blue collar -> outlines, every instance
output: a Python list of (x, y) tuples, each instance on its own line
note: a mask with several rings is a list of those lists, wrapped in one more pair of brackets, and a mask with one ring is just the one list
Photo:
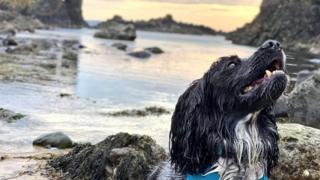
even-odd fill
[[(187, 175), (187, 180), (219, 180), (220, 178), (219, 174), (217, 173), (212, 173), (205, 176), (199, 175)], [(265, 176), (262, 176), (264, 177), (259, 180), (267, 180), (269, 179)]]

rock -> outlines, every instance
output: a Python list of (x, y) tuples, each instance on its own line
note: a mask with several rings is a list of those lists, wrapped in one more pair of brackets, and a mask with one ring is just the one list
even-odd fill
[(106, 180), (118, 179), (137, 180), (146, 179), (153, 167), (163, 160), (168, 159), (164, 149), (157, 145), (156, 142), (147, 136), (134, 135), (130, 135), (126, 133), (120, 133), (108, 137), (101, 142), (95, 145), (86, 144), (75, 146), (69, 154), (53, 159), (47, 163), (58, 171), (62, 171), (64, 174), (66, 179), (108, 179)]
[(20, 45), (15, 47), (9, 47), (6, 49), (6, 53), (13, 54), (29, 54), (34, 52), (38, 49), (37, 48), (34, 44), (22, 44), (24, 45)]
[(70, 51), (68, 51), (64, 53), (62, 57), (65, 59), (71, 60), (75, 61), (78, 60), (78, 54), (76, 52)]
[(4, 121), (8, 123), (13, 123), (25, 117), (26, 116), (19, 113), (16, 113), (12, 111), (1, 108), (0, 109), (0, 121)]
[(313, 75), (313, 72), (308, 70), (301, 70), (303, 71), (299, 71), (297, 74), (296, 85), (299, 85), (300, 84), (307, 79)]
[[(52, 26), (64, 27), (69, 28), (77, 28), (82, 27), (87, 25), (83, 18), (82, 13), (82, 0), (49, 0), (51, 1), (43, 0), (39, 0), (35, 1), (28, 1), (28, 4), (25, 3), (24, 6), (17, 6), (13, 3), (17, 3), (14, 1), (8, 1), (9, 3), (0, 3), (0, 9), (5, 11), (12, 12), (16, 12), (25, 17), (32, 17), (42, 23)], [(24, 22), (29, 24), (29, 21)]]
[(282, 95), (277, 101), (274, 108), (274, 112), (277, 118), (278, 117), (288, 117), (288, 96), (284, 95)]
[(136, 32), (135, 28), (133, 24), (123, 24), (111, 23), (109, 24), (111, 25), (107, 26), (94, 34), (94, 37), (107, 39), (111, 39), (126, 40), (131, 41), (135, 40), (136, 36)]
[(313, 180), (320, 179), (320, 130), (296, 124), (279, 124), (280, 142), (279, 146), (280, 150), (279, 165), (273, 170), (273, 177), (270, 177), (270, 179), (283, 180)]
[(117, 48), (119, 50), (126, 51), (128, 46), (126, 44), (120, 43), (115, 43), (110, 46)]
[(127, 110), (119, 111), (108, 113), (105, 115), (118, 117), (120, 116), (137, 117), (154, 116), (158, 116), (166, 114), (170, 114), (170, 111), (162, 107), (150, 106), (152, 107), (147, 107), (143, 109), (139, 110), (137, 109)]
[(315, 71), (313, 75), (306, 80), (297, 85), (293, 90), (288, 96), (288, 116), (291, 122), (305, 125), (317, 128), (320, 128), (320, 109), (319, 111), (320, 103), (320, 69)]
[(2, 41), (4, 47), (5, 46), (17, 46), (18, 44), (14, 39), (10, 38), (7, 38)]
[(160, 54), (164, 53), (164, 51), (158, 47), (148, 47), (150, 48), (145, 48), (146, 51), (148, 51), (153, 54)]
[(147, 51), (137, 51), (129, 53), (128, 54), (128, 55), (136, 58), (145, 59), (151, 57), (151, 54)]
[(245, 25), (244, 27), (240, 28), (233, 32), (227, 34), (227, 38), (238, 44), (258, 46), (268, 39), (275, 39), (281, 42), (285, 48), (293, 50), (304, 50), (313, 53), (320, 53), (320, 14), (319, 0), (307, 0), (305, 1), (301, 0), (297, 1), (285, 0), (284, 1), (278, 0), (263, 0), (260, 8), (260, 12), (252, 22)]
[(30, 16), (25, 16), (13, 11), (2, 11), (0, 7), (0, 34), (15, 35), (16, 32), (19, 31), (25, 31), (34, 32), (35, 29), (43, 29), (45, 26), (39, 20), (34, 18)]
[(72, 141), (68, 136), (61, 132), (55, 132), (57, 133), (52, 133), (43, 135), (37, 138), (33, 141), (33, 145), (41, 146), (49, 148), (53, 147), (61, 149), (71, 148), (73, 146), (73, 142)]
[(158, 32), (179, 33), (186, 34), (194, 34), (201, 35), (205, 34), (210, 35), (216, 35), (220, 33), (208, 27), (200, 25), (189, 24), (187, 23), (178, 22), (170, 15), (166, 15), (165, 17), (161, 18), (151, 19), (148, 21), (128, 21), (124, 20), (121, 16), (116, 16), (115, 16), (111, 19), (105, 22), (103, 22), (97, 25), (98, 28), (102, 28), (108, 26), (110, 22), (114, 22), (124, 24), (134, 24), (137, 30), (149, 31)]

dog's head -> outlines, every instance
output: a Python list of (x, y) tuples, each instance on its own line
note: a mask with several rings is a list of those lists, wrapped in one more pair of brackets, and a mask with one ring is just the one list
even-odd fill
[[(177, 170), (183, 173), (197, 173), (202, 172), (223, 153), (225, 155), (232, 154), (234, 150), (232, 146), (225, 146), (227, 139), (231, 142), (234, 135), (232, 131), (240, 119), (248, 114), (270, 108), (285, 90), (287, 83), (287, 77), (285, 73), (284, 74), (286, 57), (279, 43), (276, 41), (269, 40), (262, 45), (251, 57), (243, 60), (236, 56), (223, 57), (218, 61), (214, 63), (201, 79), (195, 81), (185, 92), (179, 99), (174, 113), (172, 119), (170, 136), (171, 142), (170, 147), (171, 161)], [(226, 148), (222, 149), (223, 143)], [(219, 153), (217, 149), (223, 151)]]
[(281, 95), (286, 88), (287, 78), (284, 72), (285, 68), (285, 55), (279, 43), (275, 41), (266, 41), (250, 58), (242, 60), (238, 56), (223, 57), (217, 62), (214, 63), (209, 70), (200, 81), (203, 81), (204, 85), (204, 96), (207, 100), (207, 103), (217, 105), (223, 112), (234, 111), (238, 111), (246, 113), (254, 112), (258, 110), (272, 105)]

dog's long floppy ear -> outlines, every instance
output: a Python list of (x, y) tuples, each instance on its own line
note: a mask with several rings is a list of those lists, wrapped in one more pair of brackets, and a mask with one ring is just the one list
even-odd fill
[(210, 110), (206, 104), (204, 92), (206, 89), (204, 79), (199, 79), (192, 84), (179, 99), (172, 118), (170, 136), (170, 147), (171, 163), (177, 171), (185, 174), (187, 173), (192, 174), (197, 173), (201, 173), (210, 166), (210, 163), (216, 161), (217, 159), (218, 148), (222, 142), (220, 138), (218, 138), (217, 128), (219, 125), (219, 113), (211, 108), (216, 108), (210, 105)]

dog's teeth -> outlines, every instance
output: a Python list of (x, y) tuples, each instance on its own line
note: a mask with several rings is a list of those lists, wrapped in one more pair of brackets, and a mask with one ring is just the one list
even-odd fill
[(277, 75), (281, 74), (285, 74), (284, 71), (280, 70), (275, 70), (277, 71), (273, 71), (272, 74), (272, 75), (276, 75), (279, 74)]
[(246, 93), (253, 89), (253, 87), (251, 86), (247, 86), (244, 90), (245, 94)]
[(265, 71), (265, 72), (268, 78), (270, 78), (272, 76), (272, 72), (268, 70)]

